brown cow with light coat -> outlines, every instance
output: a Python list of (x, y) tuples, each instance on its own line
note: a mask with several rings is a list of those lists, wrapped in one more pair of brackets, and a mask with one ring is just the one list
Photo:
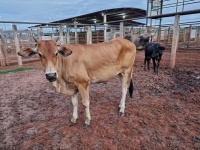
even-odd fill
[(63, 44), (59, 46), (56, 45), (56, 41), (52, 40), (41, 40), (37, 42), (36, 48), (28, 48), (18, 53), (20, 56), (28, 58), (32, 57), (36, 54), (39, 55), (42, 64), (44, 68), (46, 79), (53, 83), (57, 91), (66, 94), (71, 95), (71, 98), (73, 106), (73, 115), (70, 121), (69, 125), (71, 126), (75, 124), (78, 117), (78, 93), (80, 93), (82, 100), (83, 105), (85, 106), (86, 116), (85, 124), (83, 126), (84, 128), (89, 126), (91, 118), (89, 107), (90, 103), (89, 98), (89, 85), (92, 83), (97, 83), (104, 82), (113, 77), (117, 75), (120, 77), (122, 84), (122, 97), (119, 106), (119, 115), (122, 116), (124, 115), (125, 106), (125, 102), (128, 86), (131, 97), (132, 97), (133, 88), (132, 79), (132, 72), (135, 58), (136, 54), (136, 48), (134, 44), (127, 40), (122, 38), (117, 38), (107, 43), (103, 43), (87, 45), (71, 44)]

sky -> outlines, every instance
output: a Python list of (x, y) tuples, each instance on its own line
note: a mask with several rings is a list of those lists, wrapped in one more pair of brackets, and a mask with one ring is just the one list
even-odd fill
[[(125, 7), (131, 7), (136, 8), (147, 9), (147, 0), (0, 0), (0, 21), (11, 21), (34, 22), (50, 22), (77, 16), (94, 12), (106, 9)], [(0, 24), (0, 28), (12, 29), (12, 24)], [(198, 4), (193, 5), (186, 9), (199, 9), (200, 7), (200, 3), (196, 3)], [(18, 25), (18, 29), (20, 28), (28, 29), (26, 28), (32, 25), (30, 25)], [(194, 19), (199, 17), (199, 13), (198, 15), (190, 17), (189, 19)], [(176, 2), (177, 0), (170, 0), (170, 2)], [(167, 10), (167, 12), (174, 11), (176, 10)], [(170, 21), (166, 21), (164, 22), (168, 22)], [(199, 0), (194, 0), (197, 1)]]

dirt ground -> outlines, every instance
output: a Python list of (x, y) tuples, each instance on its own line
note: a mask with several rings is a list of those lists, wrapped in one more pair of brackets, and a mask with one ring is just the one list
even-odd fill
[(45, 80), (41, 66), (38, 62), (25, 65), (28, 66), (34, 66), (35, 69), (16, 73), (11, 73), (4, 75), (0, 75), (0, 149), (5, 150), (17, 149), (24, 150), (22, 149), (46, 150), (53, 149), (108, 150), (122, 150), (145, 149), (153, 150), (176, 149), (190, 150), (191, 149), (200, 149), (200, 50), (179, 50), (177, 54), (176, 69), (172, 71), (169, 68), (170, 52), (166, 49), (161, 62), (158, 78), (156, 80), (152, 69), (149, 71), (143, 71), (143, 65), (144, 51), (138, 51), (134, 68), (133, 81), (134, 79), (134, 97), (130, 98), (127, 94), (125, 117), (119, 117), (117, 110), (121, 95), (121, 87), (118, 77), (114, 78), (105, 83), (91, 85), (90, 90), (91, 107), (90, 107), (92, 119), (90, 128), (84, 129), (82, 127), (86, 115), (80, 99), (79, 104), (79, 118), (75, 127), (69, 127), (68, 123), (72, 115), (72, 105), (69, 96), (55, 92), (51, 84)]

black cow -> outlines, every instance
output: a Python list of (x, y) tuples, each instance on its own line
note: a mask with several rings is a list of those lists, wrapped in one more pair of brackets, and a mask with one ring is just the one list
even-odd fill
[(161, 44), (150, 42), (152, 43), (148, 43), (145, 47), (145, 53), (144, 66), (144, 70), (146, 70), (146, 61), (148, 65), (148, 70), (150, 70), (150, 67), (149, 66), (151, 58), (152, 58), (153, 62), (154, 72), (157, 76), (158, 74), (158, 69), (160, 62), (163, 52), (163, 50), (164, 50), (166, 49), (162, 46), (159, 45)]

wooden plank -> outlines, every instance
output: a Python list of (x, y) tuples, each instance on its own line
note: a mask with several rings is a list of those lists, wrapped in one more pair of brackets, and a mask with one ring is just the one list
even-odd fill
[(16, 25), (12, 25), (13, 30), (14, 34), (14, 38), (15, 42), (16, 52), (18, 63), (19, 66), (22, 66), (22, 58), (17, 54), (20, 50), (19, 39), (18, 40), (17, 26)]
[(179, 38), (179, 34), (180, 26), (179, 28), (180, 16), (178, 15), (176, 15), (174, 21), (173, 37), (172, 40), (171, 55), (170, 64), (170, 68), (173, 69), (175, 68), (176, 52), (177, 51)]

